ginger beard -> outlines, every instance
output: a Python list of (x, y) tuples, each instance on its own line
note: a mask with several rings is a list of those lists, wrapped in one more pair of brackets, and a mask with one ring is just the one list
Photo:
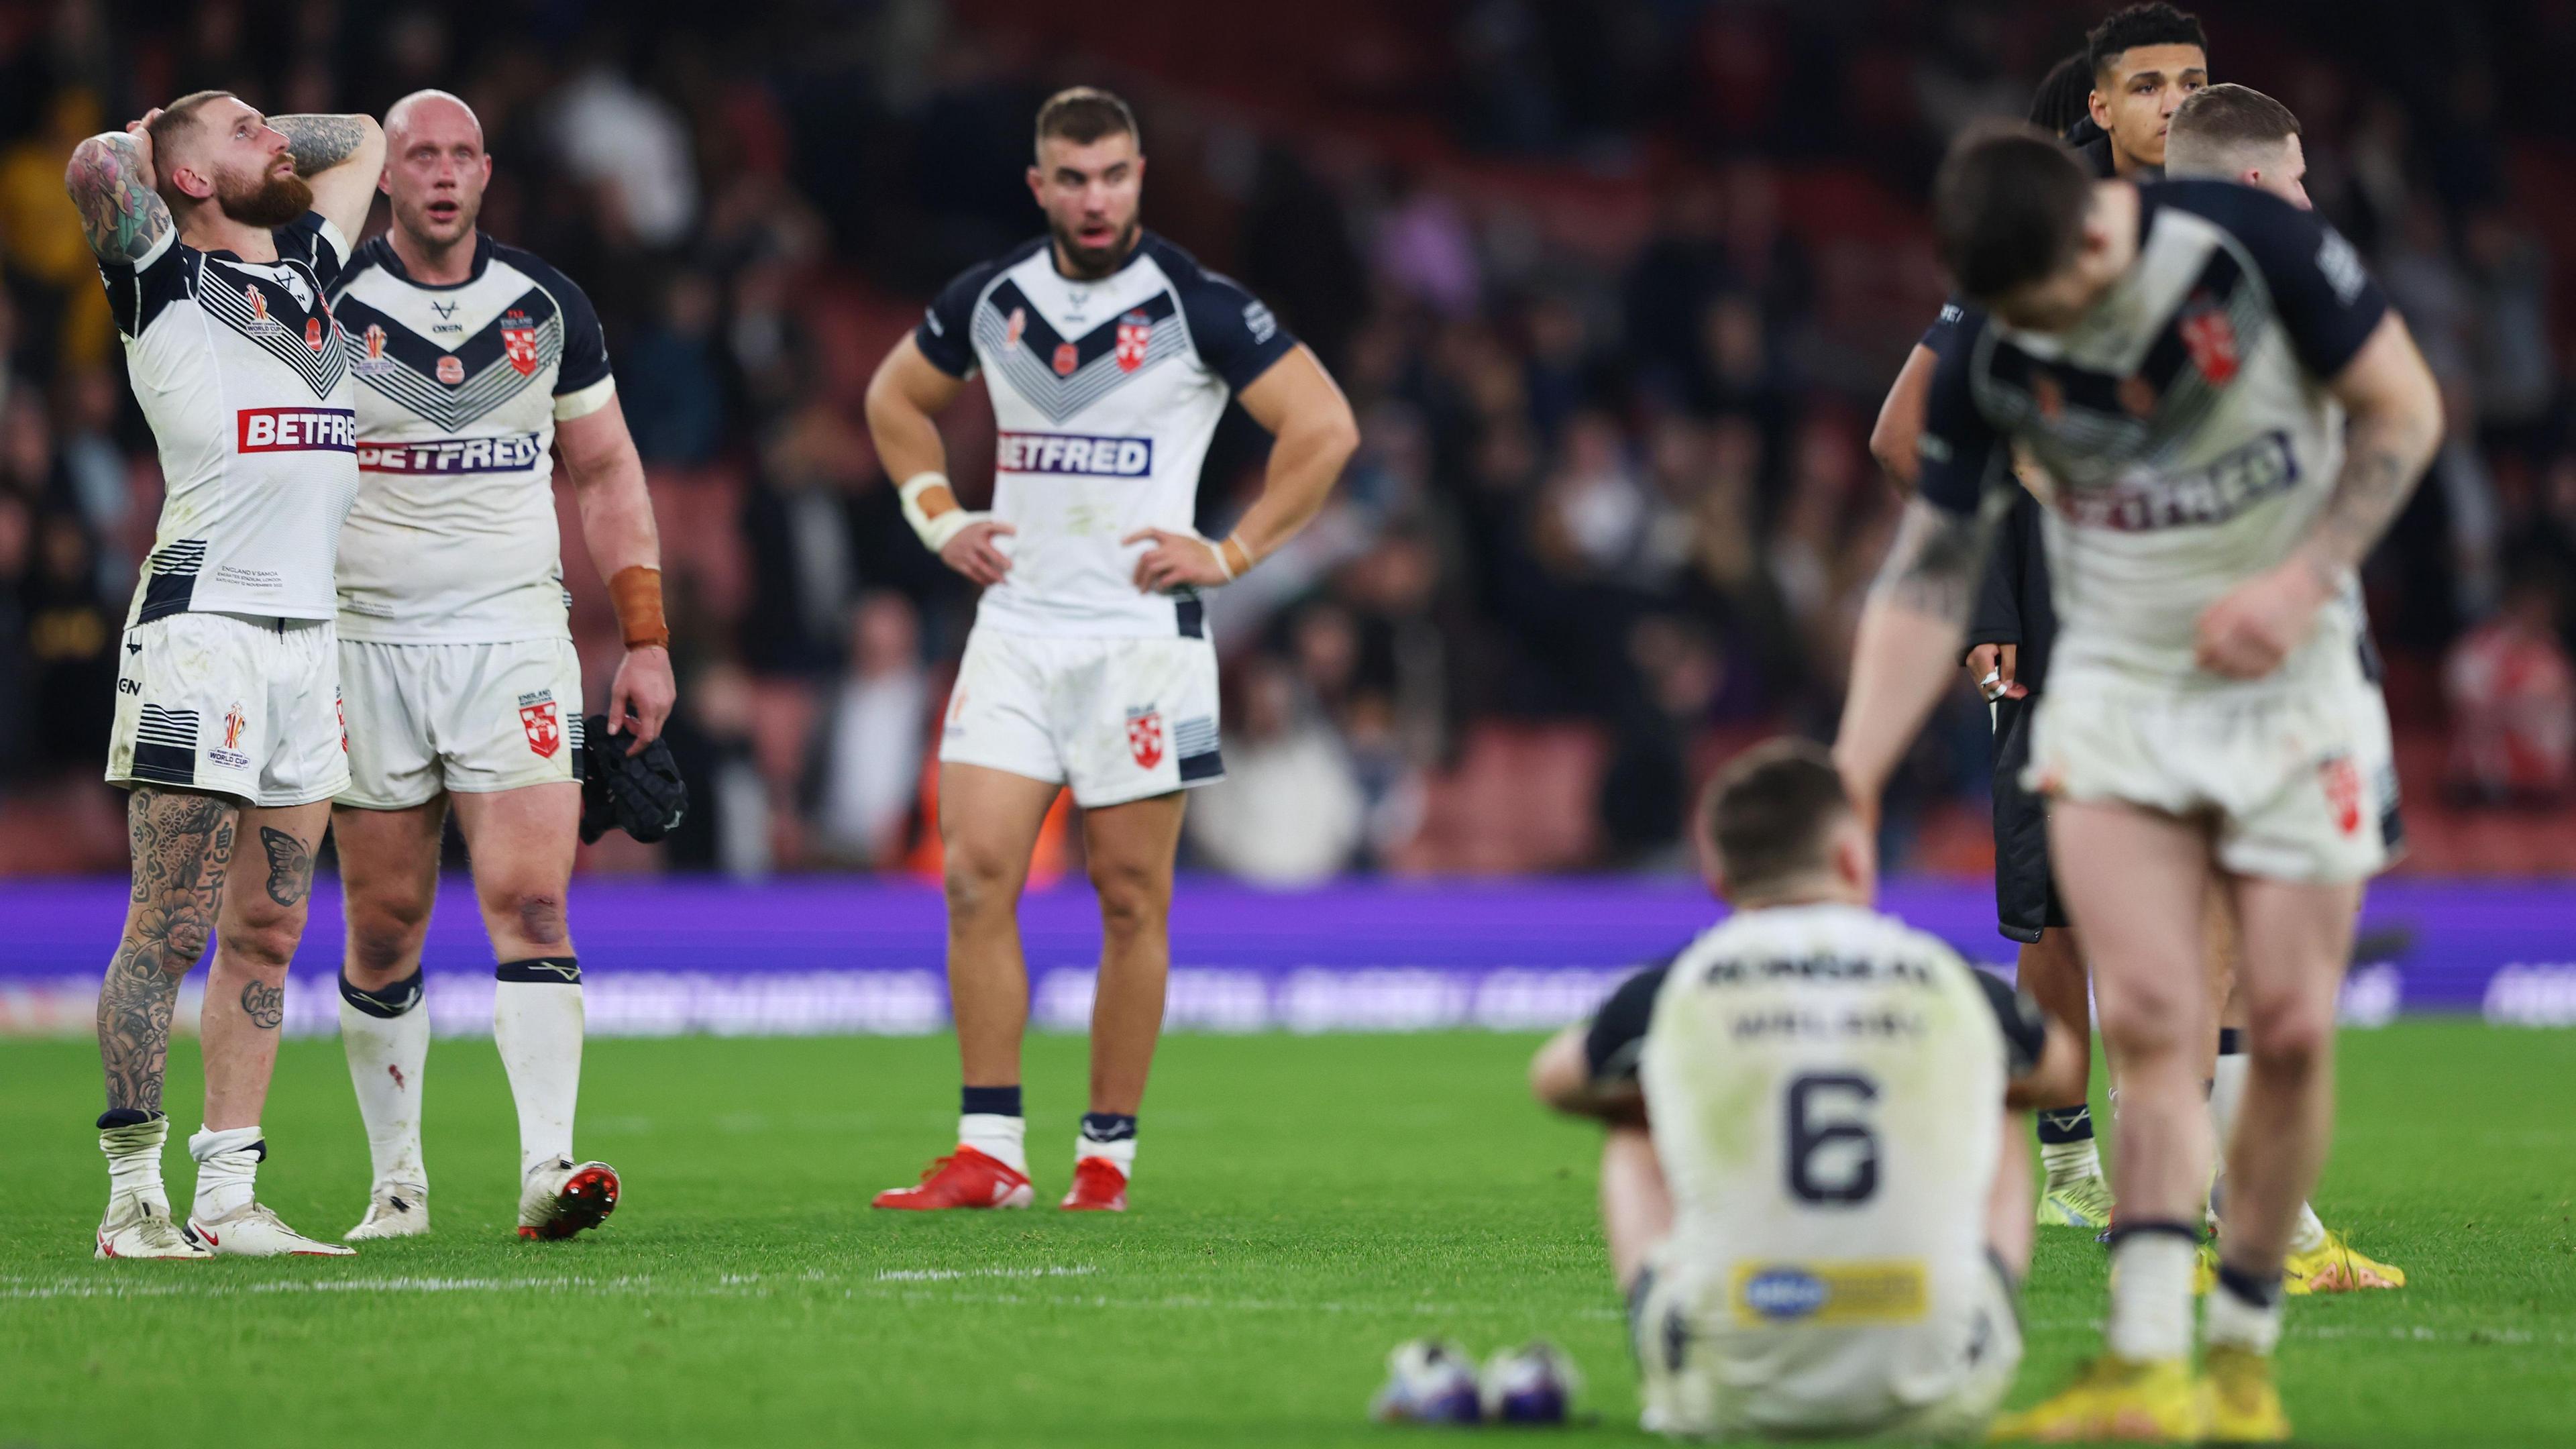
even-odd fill
[(291, 163), (283, 162), (264, 173), (248, 175), (219, 169), (215, 175), (215, 197), (226, 217), (247, 225), (272, 228), (288, 225), (302, 218), (312, 207), (312, 194), (309, 184), (291, 169)]

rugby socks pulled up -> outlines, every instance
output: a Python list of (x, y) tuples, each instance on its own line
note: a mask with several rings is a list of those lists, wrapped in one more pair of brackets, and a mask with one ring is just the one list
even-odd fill
[(585, 1021), (579, 964), (573, 956), (531, 958), (498, 963), (494, 1007), (495, 1041), (513, 1092), (519, 1120), (522, 1176), (538, 1166), (571, 1160)]
[(160, 1164), (169, 1124), (163, 1113), (116, 1108), (101, 1115), (97, 1122), (101, 1149), (107, 1159), (111, 1176), (111, 1203), (130, 1193), (155, 1206), (163, 1217), (168, 1217), (167, 1197)]
[(258, 1125), (222, 1131), (202, 1129), (188, 1140), (189, 1153), (199, 1164), (192, 1217), (212, 1221), (224, 1217), (254, 1201), (256, 1169), (265, 1154), (264, 1134)]
[(2089, 1103), (2066, 1109), (2042, 1109), (2035, 1114), (2040, 1154), (2046, 1176), (2043, 1192), (2090, 1178), (2099, 1178), (2103, 1175)]
[(373, 991), (355, 986), (344, 973), (339, 979), (341, 1028), (345, 1053), (369, 1144), (374, 1186), (380, 1188), (399, 1183), (424, 1191), (427, 1187), (421, 1130), (421, 1105), (426, 1055), (430, 1039), (430, 1016), (423, 1007), (423, 978), (417, 969), (409, 977)]
[(1028, 1170), (1025, 1146), (1025, 1122), (1020, 1085), (1002, 1086), (962, 1086), (958, 1139), (960, 1144), (992, 1157), (1025, 1176)]
[(2192, 1271), (2198, 1248), (2198, 1233), (2181, 1222), (2148, 1220), (2116, 1223), (2110, 1231), (2111, 1283), (2105, 1345), (2112, 1354), (2134, 1363), (2187, 1358), (2191, 1344)]
[(2258, 1277), (2222, 1263), (2218, 1271), (2216, 1285), (2206, 1301), (2204, 1335), (2210, 1346), (2229, 1346), (2268, 1356), (2274, 1352), (2282, 1332), (2283, 1308), (2283, 1286), (2280, 1274)]
[(1107, 1161), (1117, 1168), (1123, 1177), (1132, 1179), (1136, 1148), (1137, 1117), (1132, 1114), (1086, 1112), (1082, 1119), (1077, 1142), (1077, 1163), (1084, 1158), (1099, 1158)]

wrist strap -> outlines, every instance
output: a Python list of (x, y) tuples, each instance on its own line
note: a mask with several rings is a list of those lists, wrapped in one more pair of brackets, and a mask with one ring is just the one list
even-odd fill
[(1223, 541), (1212, 546), (1218, 564), (1228, 583), (1236, 579), (1253, 567), (1254, 559), (1248, 547), (1242, 543), (1239, 531), (1227, 536)]
[(959, 531), (989, 517), (988, 512), (963, 509), (958, 503), (948, 478), (941, 472), (925, 471), (906, 480), (898, 490), (905, 518), (926, 547), (936, 555)]
[(625, 646), (630, 649), (645, 647), (668, 647), (670, 637), (664, 610), (661, 570), (655, 567), (632, 565), (617, 571), (608, 581), (609, 596), (618, 618)]

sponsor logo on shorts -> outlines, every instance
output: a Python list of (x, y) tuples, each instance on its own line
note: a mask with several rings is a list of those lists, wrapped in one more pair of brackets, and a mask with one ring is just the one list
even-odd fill
[(237, 452), (246, 453), (301, 451), (354, 452), (356, 447), (354, 411), (340, 408), (259, 408), (239, 410), (237, 417)]
[(360, 471), (393, 474), (459, 474), (520, 472), (541, 464), (546, 453), (539, 434), (531, 432), (474, 438), (448, 438), (362, 444), (356, 449)]
[(1145, 477), (1151, 473), (1153, 448), (1151, 438), (1085, 436), (1005, 431), (998, 435), (996, 471), (1033, 474), (1112, 477)]
[(2220, 524), (2299, 483), (2301, 473), (2287, 434), (2276, 429), (2194, 471), (2174, 475), (2132, 474), (2103, 489), (2060, 489), (2059, 503), (2074, 525), (2129, 533)]
[(550, 689), (521, 694), (518, 711), (529, 747), (539, 757), (552, 758), (560, 749), (564, 737), (559, 709)]
[(1143, 707), (1126, 710), (1126, 733), (1131, 756), (1140, 768), (1150, 770), (1160, 764), (1165, 752), (1162, 722), (1157, 707)]
[(222, 720), (221, 744), (209, 744), (206, 750), (207, 758), (215, 764), (230, 769), (245, 769), (251, 765), (250, 757), (239, 748), (248, 720), (243, 704), (237, 701), (229, 707)]
[(2337, 830), (2346, 835), (2358, 834), (2362, 824), (2362, 783), (2359, 770), (2349, 755), (2339, 755), (2323, 761), (2319, 768), (2321, 784)]
[(1925, 1272), (1919, 1260), (1892, 1260), (1830, 1263), (1751, 1263), (1736, 1268), (1732, 1297), (1735, 1322), (1748, 1328), (1796, 1323), (1838, 1326), (1903, 1324), (1920, 1320), (1929, 1309)]

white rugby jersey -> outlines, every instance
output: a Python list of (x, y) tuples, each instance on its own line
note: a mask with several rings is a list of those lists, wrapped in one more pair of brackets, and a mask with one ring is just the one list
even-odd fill
[(312, 213), (272, 232), (279, 261), (247, 263), (228, 251), (200, 251), (169, 236), (133, 264), (101, 262), (100, 269), (127, 355), (129, 380), (156, 440), (165, 489), (154, 548), (142, 571), (128, 624), (192, 610), (308, 620), (333, 618), (333, 566), (340, 526), (357, 488), (353, 396), (326, 292), (348, 257), (348, 242), (328, 219)]
[(1190, 530), (1203, 457), (1231, 392), (1250, 384), (1296, 344), (1263, 304), (1162, 238), (1146, 231), (1119, 272), (1084, 282), (1060, 276), (1045, 237), (958, 276), (935, 300), (914, 336), (923, 356), (954, 377), (985, 374), (998, 429), (994, 515), (1018, 531), (1002, 543), (1013, 567), (982, 596), (977, 621), (1008, 632), (1072, 636), (1159, 637), (1203, 635), (1201, 605), (1193, 589), (1153, 595), (1138, 592), (1132, 572), (1147, 546), (1119, 543), (1138, 529)]
[[(2243, 689), (2247, 684), (2198, 671), (2193, 655), (2197, 617), (2230, 588), (2284, 561), (2309, 532), (2330, 494), (2343, 458), (2342, 414), (2325, 389), (2380, 324), (2388, 305), (2348, 242), (2313, 214), (2260, 190), (2221, 181), (2186, 180), (2140, 187), (2139, 252), (2131, 268), (2074, 326), (2056, 335), (2024, 332), (1971, 312), (1935, 375), (1922, 440), (1922, 496), (1954, 512), (1974, 511), (1986, 489), (2011, 486), (2007, 437), (2023, 441), (2053, 481), (2046, 542), (2061, 633), (2049, 665), (2054, 678), (2101, 669), (2190, 689)], [(2258, 689), (2302, 681), (2353, 648), (2363, 626), (2357, 584), (2349, 579), (2303, 647)]]
[(1656, 1002), (1639, 1070), (1657, 1155), (1672, 1192), (1675, 1227), (1656, 1271), (1673, 1276), (1687, 1319), (1648, 1329), (1697, 1339), (1729, 1383), (1762, 1391), (1762, 1417), (1802, 1423), (1863, 1422), (1947, 1396), (1967, 1371), (1981, 1276), (1990, 1272), (1984, 1215), (1998, 1159), (2006, 1081), (2032, 1069), (2047, 1029), (2034, 1006), (1927, 934), (1863, 907), (1827, 903), (1742, 911), (1702, 936), (1675, 959)]
[(605, 407), (615, 392), (601, 328), (588, 298), (559, 272), (526, 252), (477, 236), (471, 274), (460, 284), (432, 285), (412, 281), (386, 236), (362, 246), (332, 290), (350, 372), (356, 376), (359, 495), (342, 532), (338, 580), (340, 637), (386, 643), (496, 643), (568, 636), (568, 623), (552, 477), (555, 424)]

